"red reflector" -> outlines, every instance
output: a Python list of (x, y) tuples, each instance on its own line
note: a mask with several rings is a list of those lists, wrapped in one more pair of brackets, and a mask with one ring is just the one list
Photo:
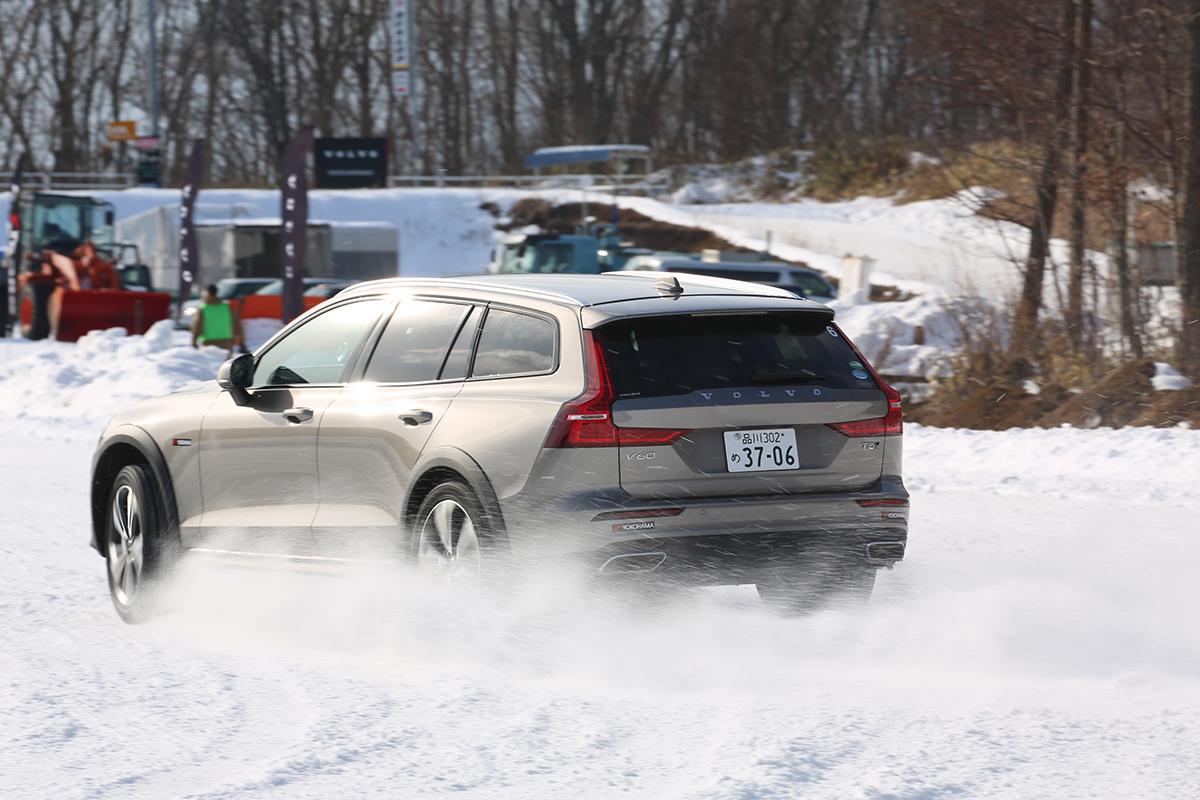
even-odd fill
[(617, 437), (619, 444), (631, 446), (643, 446), (670, 445), (691, 431), (687, 429), (622, 428), (617, 428)]
[(906, 499), (882, 498), (876, 499), (858, 499), (856, 502), (863, 507), (907, 507), (910, 502)]
[(682, 513), (683, 508), (664, 508), (603, 512), (594, 516), (593, 521), (633, 519), (639, 519), (676, 516)]

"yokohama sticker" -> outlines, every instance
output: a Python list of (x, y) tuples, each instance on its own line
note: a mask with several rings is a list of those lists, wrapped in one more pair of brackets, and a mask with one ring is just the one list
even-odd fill
[(640, 522), (619, 523), (612, 526), (612, 532), (624, 532), (655, 529), (655, 522), (651, 521), (638, 521)]

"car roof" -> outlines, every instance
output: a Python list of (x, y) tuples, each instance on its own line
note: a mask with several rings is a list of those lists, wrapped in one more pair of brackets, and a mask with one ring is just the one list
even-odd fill
[[(826, 306), (800, 298), (791, 292), (765, 285), (708, 276), (657, 271), (620, 271), (594, 275), (550, 274), (501, 274), (440, 278), (398, 278), (359, 283), (339, 294), (340, 299), (371, 293), (401, 291), (439, 293), (460, 291), (471, 294), (482, 293), (501, 301), (524, 297), (565, 306), (592, 309), (591, 320), (634, 314), (693, 312), (698, 310), (751, 308), (810, 309), (832, 314)], [(683, 292), (677, 294), (669, 290), (676, 282)]]

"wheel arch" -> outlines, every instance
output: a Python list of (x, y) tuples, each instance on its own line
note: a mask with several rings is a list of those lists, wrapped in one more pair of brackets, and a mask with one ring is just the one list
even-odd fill
[(103, 555), (101, 544), (103, 538), (108, 496), (116, 476), (126, 465), (141, 464), (149, 468), (158, 486), (158, 512), (172, 536), (178, 533), (178, 514), (173, 485), (165, 459), (150, 434), (137, 426), (125, 425), (112, 434), (105, 437), (97, 449), (92, 468), (90, 499), (92, 522), (91, 547)]
[(446, 447), (427, 454), (413, 474), (417, 476), (412, 482), (404, 506), (404, 530), (411, 532), (417, 513), (424, 498), (439, 484), (449, 480), (459, 480), (475, 493), (488, 517), (489, 530), (496, 536), (504, 538), (508, 535), (499, 501), (491, 482), (477, 462), (464, 452), (456, 448)]

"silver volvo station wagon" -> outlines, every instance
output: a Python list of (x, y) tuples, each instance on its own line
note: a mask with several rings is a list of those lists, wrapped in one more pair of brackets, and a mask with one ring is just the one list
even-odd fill
[(623, 272), (600, 275), (507, 275), (438, 279), (394, 279), (358, 284), (292, 322), (256, 351), (224, 363), (215, 382), (137, 404), (109, 422), (96, 448), (91, 485), (92, 545), (105, 559), (112, 601), (125, 621), (147, 620), (177, 561), (199, 553), (245, 561), (402, 558), (430, 571), (515, 576), (523, 566), (583, 565), (589, 573), (657, 583), (754, 584), (765, 601), (784, 610), (803, 611), (837, 597), (863, 600), (870, 595), (878, 568), (892, 566), (905, 555), (909, 500), (901, 478), (902, 402), (834, 322), (832, 309), (771, 287), (704, 276)]

